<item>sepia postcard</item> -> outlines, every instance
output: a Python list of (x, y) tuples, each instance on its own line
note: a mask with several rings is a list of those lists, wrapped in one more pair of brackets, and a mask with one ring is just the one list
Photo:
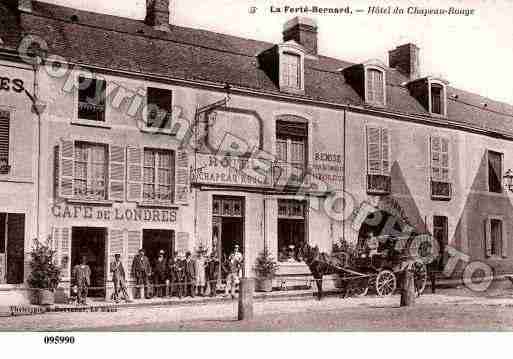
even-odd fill
[(513, 34), (511, 1), (353, 1), (243, 0), (237, 1), (131, 0), (106, 2), (98, 0), (0, 0), (0, 333), (0, 344), (22, 333), (39, 332), (38, 343), (74, 346), (83, 332), (491, 332), (513, 330)]

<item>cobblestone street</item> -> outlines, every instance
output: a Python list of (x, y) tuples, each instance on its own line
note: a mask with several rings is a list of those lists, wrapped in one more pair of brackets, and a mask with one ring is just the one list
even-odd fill
[(5, 331), (31, 330), (46, 331), (115, 330), (128, 330), (143, 331), (160, 330), (164, 331), (189, 330), (207, 331), (212, 330), (290, 330), (295, 331), (306, 330), (513, 330), (513, 297), (487, 297), (467, 296), (464, 292), (458, 291), (459, 296), (451, 293), (425, 295), (417, 299), (417, 305), (410, 308), (399, 308), (399, 296), (384, 298), (369, 297), (343, 299), (336, 297), (329, 297), (319, 302), (315, 299), (279, 301), (258, 301), (254, 303), (255, 319), (248, 322), (236, 322), (237, 310), (237, 301), (196, 305), (120, 308), (118, 312), (50, 313), (41, 315), (0, 318), (0, 330)]

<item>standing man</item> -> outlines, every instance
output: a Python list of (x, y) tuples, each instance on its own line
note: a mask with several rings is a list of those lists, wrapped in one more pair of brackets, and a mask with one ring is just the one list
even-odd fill
[(210, 296), (213, 297), (216, 295), (217, 284), (219, 271), (220, 267), (220, 264), (216, 247), (213, 247), (211, 255), (209, 259), (208, 259), (206, 271), (207, 277), (207, 282), (209, 286)]
[(177, 292), (178, 288), (177, 289), (177, 284), (178, 284), (176, 272), (177, 260), (177, 253), (176, 250), (173, 254), (172, 252), (171, 255), (167, 262), (167, 278), (166, 282), (167, 288), (167, 292), (166, 294), (171, 297)]
[(186, 262), (184, 258), (182, 253), (180, 253), (180, 255), (176, 257), (174, 271), (175, 269), (175, 277), (177, 290), (177, 294), (180, 300), (185, 294), (186, 286), (186, 284), (185, 286), (186, 278)]
[(195, 297), (195, 281), (196, 279), (195, 262), (192, 258), (190, 250), (186, 252), (185, 265), (185, 276), (187, 296)]
[(141, 298), (141, 287), (144, 286), (144, 294), (146, 299), (150, 298), (149, 297), (148, 288), (148, 279), (151, 274), (151, 267), (148, 259), (145, 255), (144, 249), (140, 249), (138, 255), (136, 255), (133, 261), (132, 270), (132, 274), (136, 281), (136, 291), (134, 296), (137, 300)]
[(164, 250), (160, 250), (159, 255), (155, 263), (154, 268), (154, 285), (155, 283), (157, 297), (163, 297), (165, 292), (166, 283), (167, 271), (167, 264), (164, 256), (165, 254)]
[(228, 259), (228, 266), (229, 272), (226, 281), (225, 295), (227, 296), (230, 289), (230, 292), (232, 299), (235, 298), (235, 291), (236, 287), (239, 283), (239, 279), (241, 274), (242, 268), (243, 256), (239, 249), (239, 245), (234, 245), (234, 251), (230, 255)]
[(77, 288), (77, 300), (78, 304), (86, 304), (86, 301), (88, 293), (88, 288), (90, 285), (90, 280), (91, 272), (90, 268), (87, 264), (87, 257), (82, 255), (81, 259), (81, 263), (74, 266), (73, 271), (73, 283)]
[(114, 288), (114, 292), (113, 297), (116, 302), (119, 302), (119, 292), (121, 291), (123, 295), (123, 299), (127, 302), (129, 302), (129, 296), (127, 291), (125, 275), (125, 271), (122, 263), (120, 260), (120, 254), (115, 254), (115, 260), (111, 263), (110, 268), (110, 272), (112, 273), (112, 277)]

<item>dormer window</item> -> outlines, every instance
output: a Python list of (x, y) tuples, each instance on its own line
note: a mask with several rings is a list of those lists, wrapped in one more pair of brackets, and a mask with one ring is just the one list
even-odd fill
[(431, 104), (431, 113), (440, 115), (444, 115), (444, 87), (441, 85), (436, 83), (432, 83), (430, 87), (430, 91), (431, 95), (430, 94)]
[(385, 88), (384, 73), (381, 69), (373, 68), (369, 68), (365, 70), (366, 82), (366, 102), (375, 105), (384, 106), (385, 102)]
[(300, 75), (301, 67), (301, 58), (299, 55), (287, 52), (282, 53), (282, 59), (281, 76), (283, 85), (289, 88), (294, 88), (299, 90), (301, 87), (301, 73)]

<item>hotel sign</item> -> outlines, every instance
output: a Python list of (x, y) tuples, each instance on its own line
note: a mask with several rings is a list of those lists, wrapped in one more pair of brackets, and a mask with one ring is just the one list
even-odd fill
[[(226, 186), (249, 187), (272, 187), (270, 166), (266, 166), (263, 159), (244, 158), (221, 155), (201, 154), (196, 154), (196, 168), (191, 173), (191, 182), (198, 184), (221, 185)], [(267, 169), (267, 176), (263, 175)]]

